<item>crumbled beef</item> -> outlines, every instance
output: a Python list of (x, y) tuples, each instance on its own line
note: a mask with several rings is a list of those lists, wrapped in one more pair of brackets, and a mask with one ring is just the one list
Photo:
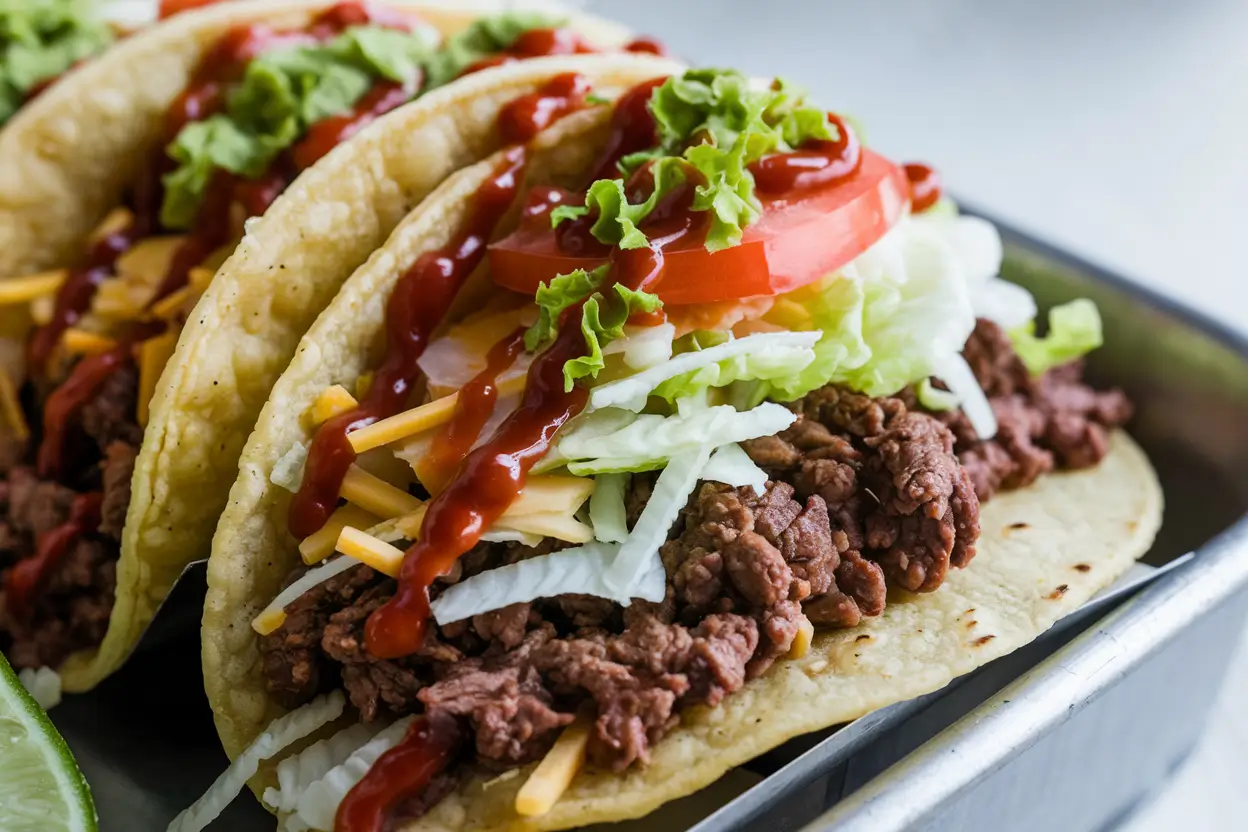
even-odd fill
[(106, 447), (102, 473), (103, 493), (101, 512), (100, 532), (120, 542), (131, 495), (131, 479), (137, 454), (137, 447), (115, 440)]
[(572, 721), (574, 714), (557, 712), (553, 707), (554, 701), (533, 661), (533, 654), (553, 639), (553, 628), (547, 627), (529, 633), (522, 642), (509, 652), (468, 659), (451, 665), (445, 676), (438, 682), (421, 690), (417, 696), (431, 714), (443, 713), (468, 718), (476, 729), (476, 748), (479, 755), (487, 760), (508, 763), (520, 763), (539, 757), (554, 739), (556, 731)]
[(1129, 401), (1120, 390), (1096, 391), (1082, 381), (1082, 362), (1077, 361), (1054, 368), (1038, 378), (1032, 377), (1014, 351), (1007, 334), (995, 323), (980, 319), (963, 352), (989, 399), (998, 422), (998, 432), (992, 440), (981, 441), (962, 411), (934, 414), (951, 428), (957, 440), (956, 449), (981, 501), (988, 499), (1000, 490), (1025, 487), (1056, 467), (1075, 469), (1088, 467), (1100, 461), (1108, 450), (1108, 431), (1127, 422), (1133, 412)]
[[(992, 442), (979, 442), (962, 413), (926, 414), (917, 407), (912, 393), (873, 399), (831, 385), (792, 404), (798, 420), (780, 434), (743, 443), (747, 452), (770, 476), (762, 493), (706, 481), (694, 492), (659, 552), (669, 581), (662, 602), (635, 601), (626, 608), (592, 596), (570, 595), (522, 603), (429, 630), (422, 650), (399, 661), (374, 659), (363, 645), (365, 620), (393, 593), (393, 583), (362, 567), (310, 593), (290, 608), (284, 628), (261, 642), (271, 689), (307, 702), (333, 669), (364, 719), (423, 712), (431, 719), (453, 719), (470, 736), (478, 765), (508, 767), (540, 757), (579, 710), (590, 709), (595, 717), (588, 753), (596, 764), (619, 771), (650, 758), (652, 748), (679, 722), (683, 708), (716, 704), (789, 652), (803, 622), (847, 628), (884, 611), (889, 585), (920, 593), (937, 589), (950, 568), (968, 565), (979, 533), (979, 495), (1027, 483), (1056, 465), (1088, 465), (1104, 453), (1105, 429), (1130, 415), (1122, 395), (1095, 393), (1081, 383), (1077, 364), (1030, 380), (1001, 334), (981, 325), (966, 354), (997, 411), (1002, 430)], [(565, 545), (547, 539), (539, 547), (482, 543), (466, 554), (432, 592), (482, 571), (554, 551)], [(401, 806), (396, 817), (417, 818), (457, 782), (453, 771)], [(625, 495), (627, 523), (634, 524), (652, 494), (655, 476), (635, 474)]]
[(757, 647), (758, 635), (756, 622), (745, 616), (714, 614), (692, 629), (648, 616), (630, 626), (621, 636), (595, 634), (582, 638), (550, 640), (532, 653), (532, 666), (550, 680), (554, 693), (564, 696), (585, 693), (593, 700), (597, 715), (589, 750), (591, 758), (599, 765), (621, 771), (635, 761), (648, 761), (650, 748), (678, 722), (680, 709), (696, 704), (716, 705), (724, 696), (742, 687), (746, 677), (746, 665)]
[[(0, 565), (0, 586), (13, 564), (35, 553), (40, 535), (65, 524), (78, 494), (102, 491), (100, 526), (73, 540), (42, 581), (20, 619), (0, 596), (0, 646), (14, 665), (21, 667), (56, 666), (71, 653), (97, 645), (106, 632), (114, 600), (119, 543), (130, 496), (130, 480), (142, 431), (134, 419), (138, 372), (129, 364), (109, 377), (76, 416), (67, 439), (66, 455), (71, 468), (56, 480), (39, 478), (33, 467), (35, 444), (0, 436)], [(31, 387), (36, 401), (54, 387), (41, 381)], [(25, 414), (32, 425), (39, 424), (38, 412)]]
[(138, 385), (138, 372), (133, 363), (127, 363), (107, 377), (94, 397), (81, 407), (80, 416), (83, 430), (103, 450), (117, 441), (136, 447), (142, 444), (143, 430), (135, 419)]

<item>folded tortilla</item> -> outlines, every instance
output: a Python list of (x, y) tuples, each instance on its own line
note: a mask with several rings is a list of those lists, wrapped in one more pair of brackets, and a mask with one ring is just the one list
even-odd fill
[[(513, 806), (532, 764), (515, 777), (471, 779), (405, 830), (562, 829), (639, 817), (667, 802), (704, 788), (733, 768), (798, 735), (852, 720), (878, 708), (936, 690), (956, 677), (1029, 642), (1119, 576), (1148, 549), (1161, 521), (1162, 495), (1156, 475), (1143, 452), (1125, 433), (1117, 432), (1107, 457), (1094, 469), (1049, 475), (1029, 488), (999, 495), (983, 507), (977, 555), (968, 568), (953, 570), (938, 591), (921, 595), (893, 591), (883, 614), (853, 628), (819, 633), (804, 658), (784, 660), (715, 707), (683, 711), (680, 725), (654, 747), (651, 763), (619, 773), (583, 769), (550, 812), (534, 818), (519, 818)], [(291, 494), (270, 481), (280, 457), (313, 435), (301, 417), (330, 384), (347, 385), (371, 368), (370, 349), (383, 330), (386, 300), (402, 274), (421, 254), (448, 244), (470, 212), (474, 192), (492, 175), (498, 160), (490, 159), (452, 175), (395, 229), (392, 235), (350, 279), (303, 338), (293, 361), (276, 384), (242, 456), (239, 475), (213, 542), (203, 633), (204, 678), (222, 741), (233, 759), (283, 711), (265, 692), (257, 636), (250, 624), (302, 560), (285, 522)], [(527, 175), (542, 184), (576, 183), (605, 140), (608, 114), (592, 111), (567, 118), (535, 143)], [(257, 792), (274, 782), (271, 765), (252, 781)], [(464, 291), (490, 291), (477, 274)]]
[[(407, 211), (453, 171), (484, 158), (500, 146), (495, 124), (501, 106), (572, 69), (586, 73), (604, 96), (672, 70), (672, 63), (647, 56), (615, 55), (585, 64), (582, 58), (542, 58), (471, 75), (426, 94), (346, 141), (296, 180), (262, 218), (250, 220), (242, 243), (219, 271), (183, 327), (176, 350), (157, 385), (135, 472), (117, 572), (116, 598), (107, 635), (97, 650), (73, 655), (61, 668), (66, 691), (88, 690), (122, 664), (186, 564), (206, 554), (245, 441), (274, 382), (290, 360), (301, 336), (349, 275), (374, 252)], [(246, 1), (181, 15), (129, 39), (25, 108), (0, 136), (0, 274), (13, 275), (74, 261), (88, 235), (156, 148), (167, 109), (186, 86), (203, 55), (230, 27), (262, 20), (277, 29), (301, 27), (333, 2)], [(498, 3), (436, 4), (395, 2), (450, 35), (486, 12), (503, 8)], [(569, 22), (599, 46), (619, 45), (626, 38), (619, 26), (576, 15)]]

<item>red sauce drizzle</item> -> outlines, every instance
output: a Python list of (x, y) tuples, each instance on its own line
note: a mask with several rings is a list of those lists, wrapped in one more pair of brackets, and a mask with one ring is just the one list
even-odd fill
[(943, 184), (939, 173), (928, 165), (921, 163), (906, 163), (903, 168), (910, 184), (911, 200), (911, 208), (913, 213), (920, 213), (933, 207), (941, 198), (943, 191)]
[(854, 132), (837, 115), (829, 114), (828, 118), (838, 130), (838, 139), (834, 141), (817, 140), (809, 142), (795, 151), (766, 156), (750, 165), (758, 191), (770, 195), (784, 194), (797, 190), (826, 186), (853, 175), (861, 167), (861, 146)]
[(523, 146), (511, 147), (493, 177), (478, 190), (466, 229), (446, 247), (421, 256), (396, 284), (387, 305), (387, 344), (385, 360), (375, 375), (368, 393), (357, 407), (324, 423), (316, 433), (308, 454), (303, 481), (289, 508), (288, 523), (291, 533), (301, 540), (320, 529), (336, 506), (343, 477), (355, 458), (346, 433), (401, 411), (421, 374), (416, 362), (428, 344), (429, 337), (445, 315), (463, 282), (484, 258), (490, 235), (515, 198), (528, 157)]
[(387, 82), (378, 84), (358, 102), (351, 113), (324, 119), (311, 127), (303, 139), (292, 148), (292, 158), (296, 169), (301, 170), (310, 167), (336, 147), (378, 118), (410, 100), (412, 93), (401, 84)]
[(131, 346), (124, 344), (109, 351), (84, 357), (76, 364), (70, 377), (50, 394), (45, 403), (43, 414), (44, 434), (38, 451), (37, 468), (40, 477), (46, 479), (55, 478), (61, 473), (63, 466), (64, 435), (72, 414), (94, 395), (107, 378), (128, 360)]
[(102, 495), (99, 491), (76, 495), (71, 505), (69, 519), (63, 524), (38, 535), (35, 553), (17, 562), (5, 576), (4, 586), (7, 609), (15, 620), (27, 623), (33, 613), (34, 600), (45, 585), (48, 577), (64, 556), (72, 542), (81, 535), (95, 531), (99, 526)]
[(391, 812), (406, 796), (423, 791), (433, 779), (449, 765), (461, 740), (457, 723), (450, 718), (431, 721), (424, 716), (414, 719), (401, 743), (380, 756), (370, 768), (368, 774), (349, 791), (340, 804), (335, 817), (335, 831), (340, 832), (382, 832), (387, 828)]
[[(490, 440), (469, 453), (447, 488), (430, 501), (418, 541), (405, 554), (395, 595), (369, 617), (366, 627), (366, 649), (379, 658), (398, 658), (416, 652), (423, 642), (430, 611), (428, 587), (479, 541), (482, 534), (504, 513), (524, 487), (530, 468), (547, 453), (557, 430), (583, 409), (589, 394), (581, 384), (566, 390), (563, 372), (565, 362), (585, 355), (586, 345), (579, 327), (571, 324), (580, 318), (583, 302), (567, 309), (553, 345), (537, 356), (529, 370), (521, 405), (501, 425)], [(618, 283), (643, 291), (660, 277), (664, 262), (663, 249), (704, 228), (705, 214), (690, 212), (695, 185), (687, 183), (675, 191), (645, 220), (651, 246), (632, 250), (613, 249), (608, 264), (607, 287)], [(605, 289), (602, 294), (610, 300), (614, 295)]]
[(668, 77), (660, 77), (639, 84), (620, 97), (615, 106), (612, 118), (612, 130), (604, 148), (592, 170), (589, 182), (604, 179), (619, 178), (618, 163), (627, 155), (654, 147), (658, 144), (657, 125), (648, 107), (654, 90), (667, 81)]
[(524, 348), (525, 328), (521, 327), (493, 346), (487, 354), (486, 367), (461, 388), (452, 418), (433, 444), (428, 460), (425, 476), (440, 490), (458, 465), (467, 454), (494, 412), (498, 395), (498, 378), (512, 366)]
[(647, 36), (643, 36), (634, 39), (624, 46), (624, 51), (635, 53), (651, 54), (659, 56), (667, 56), (669, 53), (665, 45), (657, 39)]
[(509, 102), (499, 113), (498, 126), (505, 144), (519, 144), (527, 142), (556, 121), (571, 113), (584, 107), (590, 90), (590, 82), (586, 77), (576, 73), (565, 73), (552, 78), (538, 90)]

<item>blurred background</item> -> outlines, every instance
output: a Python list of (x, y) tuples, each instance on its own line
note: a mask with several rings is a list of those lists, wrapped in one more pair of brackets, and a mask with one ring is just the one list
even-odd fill
[[(967, 204), (1135, 280), (1152, 285), (1220, 319), (1248, 329), (1248, 278), (1243, 265), (1248, 258), (1248, 151), (1248, 3), (1243, 0), (918, 0), (588, 0), (582, 6), (659, 37), (678, 54), (696, 63), (730, 65), (761, 75), (784, 75), (805, 84), (823, 104), (861, 119), (869, 143), (895, 159), (929, 161), (941, 171), (949, 190)], [(1204, 740), (1167, 788), (1125, 825), (1128, 832), (1242, 829), (1248, 816), (1248, 716), (1240, 704), (1248, 699), (1248, 653), (1242, 647)]]

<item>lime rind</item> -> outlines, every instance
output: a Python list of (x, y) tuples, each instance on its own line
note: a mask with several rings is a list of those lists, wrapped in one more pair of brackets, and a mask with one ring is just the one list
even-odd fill
[(97, 816), (89, 788), (68, 747), (49, 719), (46, 713), (27, 692), (4, 658), (0, 654), (0, 828), (8, 832), (57, 832), (64, 829), (73, 832), (96, 832)]

